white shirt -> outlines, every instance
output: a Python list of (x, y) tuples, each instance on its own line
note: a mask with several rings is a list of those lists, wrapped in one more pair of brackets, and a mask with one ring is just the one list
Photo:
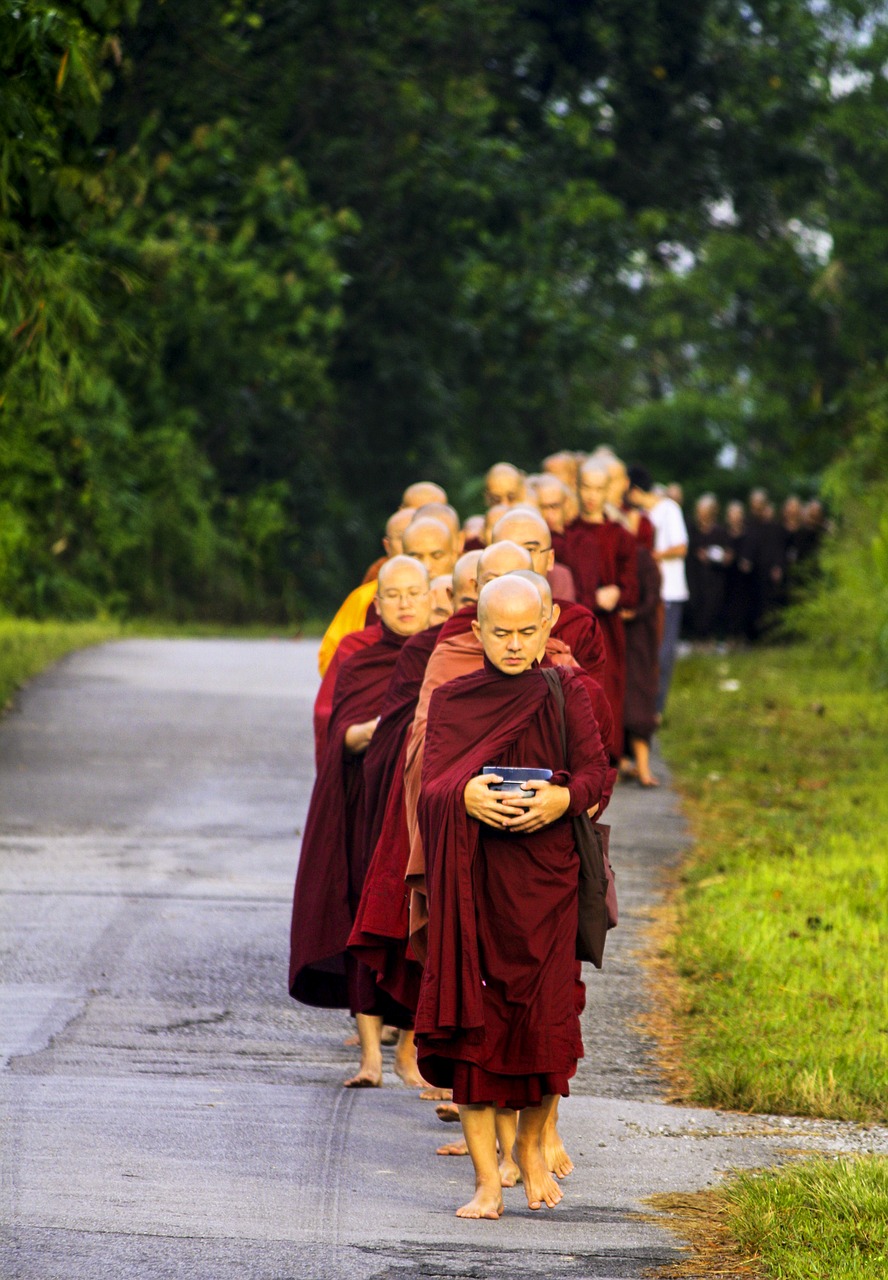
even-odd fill
[[(646, 512), (655, 530), (654, 547), (655, 553), (688, 543), (688, 533), (681, 509), (673, 499), (664, 496)], [(689, 599), (684, 558), (668, 558), (658, 563), (661, 573), (661, 597), (664, 602), (682, 602)]]

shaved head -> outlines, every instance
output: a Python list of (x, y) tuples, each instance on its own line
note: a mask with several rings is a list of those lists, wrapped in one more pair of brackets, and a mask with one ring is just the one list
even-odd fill
[(421, 481), (412, 484), (405, 489), (402, 499), (402, 506), (415, 509), (429, 503), (447, 503), (447, 494), (442, 487), (433, 482)]
[(414, 511), (412, 518), (416, 519), (422, 516), (430, 516), (440, 520), (452, 530), (454, 538), (460, 533), (461, 525), (458, 513), (451, 505), (443, 502), (431, 502), (423, 504)]
[(452, 572), (457, 554), (455, 536), (443, 521), (433, 516), (418, 515), (414, 517), (403, 534), (403, 549), (405, 554), (421, 561), (431, 577)]
[(480, 553), (477, 569), (479, 592), (487, 584), (495, 579), (519, 569), (533, 569), (532, 558), (529, 551), (511, 541), (504, 540), (490, 546)]
[(488, 471), (485, 478), (485, 501), (487, 506), (491, 507), (499, 503), (510, 505), (522, 500), (524, 496), (524, 477), (522, 472), (511, 463), (501, 462), (493, 465)]
[(530, 582), (538, 591), (542, 601), (544, 614), (551, 615), (554, 605), (553, 594), (547, 578), (533, 570), (515, 570), (511, 576)]
[(386, 524), (385, 536), (382, 541), (388, 557), (403, 553), (403, 534), (413, 517), (412, 510), (402, 508), (390, 516)]
[(554, 475), (543, 474), (535, 486), (537, 500), (540, 512), (553, 532), (563, 533), (567, 521), (566, 512), (566, 501), (569, 493), (563, 482)]
[(478, 597), (477, 568), (482, 552), (475, 550), (463, 554), (456, 563), (452, 574), (453, 601), (454, 611), (476, 602)]
[(607, 500), (615, 507), (622, 508), (629, 486), (629, 480), (627, 468), (623, 461), (615, 456), (612, 456), (606, 465), (606, 470), (608, 481)]
[(483, 538), (489, 545), (492, 539), (492, 534), (493, 528), (499, 518), (510, 509), (510, 504), (502, 503), (496, 503), (489, 508), (485, 516), (484, 531)]
[(435, 626), (444, 622), (452, 615), (453, 607), (452, 574), (443, 574), (434, 578), (430, 585), (431, 608), (429, 626)]
[(569, 488), (576, 488), (578, 473), (578, 467), (579, 459), (577, 455), (568, 451), (560, 451), (545, 458), (542, 465), (544, 471), (557, 477)]
[(429, 622), (430, 604), (429, 579), (425, 567), (414, 558), (404, 555), (396, 555), (385, 561), (379, 571), (375, 604), (382, 623), (397, 635), (409, 636), (425, 629)]
[(541, 596), (535, 585), (511, 573), (486, 583), (479, 596), (478, 619), (473, 624), (473, 632), (480, 642), (489, 661), (503, 674), (513, 676), (528, 670), (537, 659), (545, 644), (546, 627)]
[(554, 562), (554, 555), (552, 548), (551, 532), (545, 519), (536, 509), (523, 506), (512, 508), (500, 517), (493, 529), (492, 545), (508, 540), (525, 548), (531, 556), (533, 569), (540, 574), (545, 574), (551, 569)]
[(580, 468), (579, 483), (579, 496), (582, 515), (586, 520), (603, 520), (604, 507), (607, 500), (608, 479), (606, 470), (602, 463), (590, 457)]

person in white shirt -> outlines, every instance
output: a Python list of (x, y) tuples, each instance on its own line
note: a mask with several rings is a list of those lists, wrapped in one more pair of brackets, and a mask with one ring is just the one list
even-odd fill
[(684, 604), (689, 597), (685, 569), (685, 558), (688, 547), (688, 533), (680, 506), (666, 495), (654, 492), (651, 474), (643, 466), (633, 466), (629, 468), (630, 486), (627, 495), (629, 502), (644, 511), (654, 528), (654, 544), (653, 555), (661, 570), (661, 597), (664, 607), (664, 624), (659, 656), (659, 684), (657, 702), (657, 716), (662, 718), (671, 681), (678, 641)]

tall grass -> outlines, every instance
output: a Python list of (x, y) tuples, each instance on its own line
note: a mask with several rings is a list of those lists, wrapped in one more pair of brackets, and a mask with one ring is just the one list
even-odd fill
[(838, 667), (813, 648), (795, 648), (741, 653), (728, 659), (696, 657), (678, 665), (662, 747), (675, 772), (696, 841), (677, 896), (678, 928), (666, 947), (679, 984), (677, 1016), (683, 1035), (683, 1060), (691, 1079), (689, 1098), (702, 1103), (748, 1110), (868, 1120), (888, 1120), (888, 798), (888, 695), (867, 689), (854, 667)]
[(111, 620), (73, 623), (33, 621), (24, 619), (0, 617), (0, 710), (6, 707), (16, 689), (47, 666), (71, 651), (119, 637), (122, 633), (121, 623)]

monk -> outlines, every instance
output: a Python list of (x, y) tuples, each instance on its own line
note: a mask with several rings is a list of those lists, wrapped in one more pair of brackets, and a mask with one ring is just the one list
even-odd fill
[(436, 483), (427, 481), (419, 481), (408, 486), (402, 494), (401, 507), (416, 509), (428, 503), (447, 503), (448, 499), (445, 490)]
[(416, 558), (426, 569), (430, 578), (443, 574), (452, 573), (458, 554), (456, 537), (449, 527), (439, 518), (417, 514), (404, 532), (402, 540), (404, 554)]
[(490, 467), (485, 476), (484, 500), (487, 508), (502, 504), (509, 506), (525, 499), (525, 479), (523, 473), (511, 463), (499, 462)]
[(565, 525), (570, 524), (577, 517), (579, 510), (577, 495), (579, 467), (584, 455), (562, 450), (545, 458), (542, 465), (543, 472), (554, 476), (562, 482), (565, 492)]
[(430, 618), (430, 627), (436, 627), (444, 623), (453, 613), (453, 577), (451, 573), (437, 575), (430, 581), (430, 597), (431, 601)]
[(580, 469), (580, 517), (567, 528), (567, 558), (576, 582), (579, 601), (594, 612), (602, 629), (606, 654), (606, 662), (602, 682), (610, 702), (615, 724), (616, 742), (623, 744), (623, 704), (625, 692), (625, 637), (620, 610), (632, 610), (637, 606), (638, 592), (635, 539), (620, 523), (608, 520), (604, 511), (607, 495), (607, 476), (600, 463), (588, 461)]
[(483, 537), (484, 545), (489, 547), (492, 537), (492, 530), (496, 523), (510, 508), (510, 504), (502, 503), (495, 503), (486, 511)]
[[(345, 952), (360, 894), (366, 862), (365, 831), (364, 757), (372, 741), (383, 701), (399, 654), (407, 638), (427, 628), (430, 607), (428, 576), (423, 566), (409, 556), (396, 556), (384, 563), (378, 579), (376, 605), (380, 617), (381, 639), (348, 658), (339, 669), (324, 752), (312, 795), (303, 839), (293, 901), (289, 988), (293, 998), (310, 1005), (334, 1008), (348, 1007), (356, 1015), (362, 1058), (358, 1072), (345, 1083), (349, 1087), (374, 1087), (382, 1083), (381, 1047), (382, 1013), (366, 1010), (357, 962)], [(413, 1070), (412, 1045), (407, 1044), (395, 1065), (407, 1074)]]
[[(475, 631), (486, 657), (483, 669), (438, 689), (431, 702), (420, 811), (423, 839), (429, 854), (430, 921), (429, 954), (423, 974), (416, 1024), (420, 1069), (435, 1084), (452, 1087), (475, 1171), (475, 1196), (456, 1213), (465, 1217), (497, 1219), (504, 1210), (496, 1142), (497, 1107), (520, 1110), (515, 1153), (530, 1209), (555, 1206), (563, 1195), (546, 1166), (541, 1137), (556, 1096), (567, 1095), (582, 1047), (574, 990), (578, 862), (570, 818), (597, 805), (605, 781), (606, 759), (588, 697), (580, 679), (567, 672), (562, 675), (568, 752), (563, 758), (560, 711), (536, 663), (544, 626), (542, 600), (534, 586), (508, 574), (482, 588)], [(529, 781), (527, 798), (490, 790), (498, 775), (482, 775), (481, 768), (491, 762), (553, 769), (553, 779)]]
[(539, 511), (549, 527), (556, 560), (562, 562), (566, 543), (565, 532), (567, 521), (565, 512), (567, 491), (562, 481), (555, 476), (544, 472), (535, 485), (535, 494)]
[[(550, 583), (558, 611), (553, 626), (552, 635), (567, 645), (578, 664), (592, 676), (601, 678), (605, 663), (605, 645), (601, 628), (594, 614), (585, 606), (559, 597), (551, 578)], [(510, 509), (497, 521), (492, 534), (493, 544), (506, 539), (524, 547), (531, 555), (532, 567), (537, 573), (549, 577), (554, 561), (551, 532), (546, 521), (540, 513), (531, 508), (519, 506)]]
[(462, 530), (464, 537), (463, 550), (482, 550), (486, 544), (485, 537), (485, 516), (478, 514), (473, 514), (466, 518), (462, 526)]
[(657, 695), (659, 679), (658, 657), (659, 641), (660, 573), (649, 546), (638, 536), (636, 549), (638, 586), (638, 598), (634, 610), (620, 610), (624, 625), (626, 652), (626, 686), (624, 704), (624, 740), (620, 771), (622, 777), (635, 778), (642, 787), (651, 788), (660, 785), (650, 766), (650, 743), (656, 728)]
[[(338, 646), (346, 635), (362, 630), (368, 622), (368, 611), (372, 610), (376, 589), (377, 570), (371, 579), (366, 573), (362, 583), (348, 595), (329, 625), (321, 642), (318, 655), (319, 674), (324, 678)], [(383, 544), (387, 558), (403, 553), (402, 539), (404, 531), (413, 518), (414, 513), (398, 510), (387, 521)]]
[(382, 540), (385, 555), (379, 558), (370, 565), (365, 573), (362, 584), (375, 583), (379, 569), (386, 559), (403, 552), (402, 537), (404, 531), (413, 518), (414, 510), (407, 508), (401, 508), (390, 516), (386, 524), (385, 535)]

